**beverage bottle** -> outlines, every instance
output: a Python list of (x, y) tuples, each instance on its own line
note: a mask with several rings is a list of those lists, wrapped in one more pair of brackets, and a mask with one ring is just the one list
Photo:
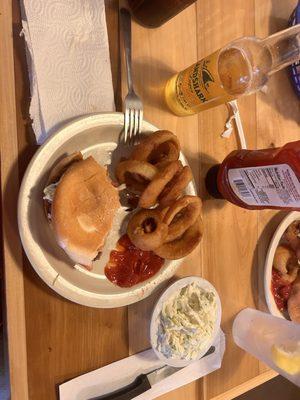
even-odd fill
[(255, 37), (244, 37), (236, 40), (170, 78), (165, 87), (165, 98), (168, 106), (176, 115), (183, 116), (194, 114), (204, 110), (235, 99), (241, 96), (253, 93), (261, 89), (267, 82), (270, 75), (300, 59), (300, 24), (294, 26), (263, 39)]
[(300, 210), (300, 140), (286, 144), (280, 148), (275, 148), (259, 150), (235, 150), (228, 155), (221, 164), (215, 165), (209, 169), (205, 179), (206, 187), (210, 195), (216, 198), (225, 199), (238, 206), (248, 209), (275, 209)]

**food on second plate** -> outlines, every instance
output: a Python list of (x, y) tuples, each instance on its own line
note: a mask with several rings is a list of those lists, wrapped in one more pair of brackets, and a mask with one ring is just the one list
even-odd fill
[(300, 323), (300, 273), (297, 278), (294, 282), (292, 286), (290, 295), (287, 302), (289, 315), (292, 321), (299, 323)]
[(292, 285), (283, 281), (282, 281), (280, 272), (278, 272), (274, 267), (272, 270), (271, 289), (276, 305), (279, 310), (280, 311), (284, 313), (287, 309), (287, 301), (290, 295), (291, 291)]
[(78, 263), (91, 270), (93, 260), (99, 255), (104, 244), (107, 235), (112, 225), (114, 215), (116, 211), (120, 206), (118, 192), (113, 186), (108, 178), (106, 169), (99, 165), (92, 156), (83, 160), (82, 153), (77, 153), (67, 157), (58, 163), (52, 170), (48, 179), (47, 186), (44, 190), (44, 201), (47, 217), (53, 229), (54, 234), (59, 245), (75, 263)]
[(271, 289), (277, 308), (282, 312), (289, 315), (290, 319), (295, 322), (300, 322), (300, 290), (299, 286), (300, 274), (299, 251), (299, 221), (294, 221), (287, 229), (281, 238), (280, 243), (276, 249), (274, 256), (272, 272)]
[(105, 275), (111, 282), (121, 287), (131, 287), (150, 278), (160, 270), (164, 263), (164, 259), (158, 256), (151, 251), (145, 251), (138, 248), (132, 243), (127, 235), (124, 235), (119, 239), (116, 250), (111, 251), (109, 261), (105, 268)]
[(296, 254), (297, 258), (300, 259), (300, 221), (294, 221), (287, 229), (285, 233), (284, 237), (286, 241)]
[(141, 143), (134, 147), (133, 151), (129, 159), (121, 161), (116, 168), (116, 176), (119, 183), (121, 184), (125, 183), (129, 190), (139, 194), (138, 206), (144, 208), (150, 208), (158, 204), (164, 207), (170, 204), (182, 195), (186, 187), (192, 179), (192, 173), (189, 166), (183, 166), (179, 160), (180, 148), (178, 139), (174, 134), (168, 131), (158, 131), (141, 140)]
[(296, 279), (298, 272), (299, 267), (298, 260), (295, 253), (291, 249), (284, 245), (280, 245), (276, 249), (273, 262), (273, 267), (281, 273), (281, 281), (288, 283), (292, 283)]
[(186, 195), (174, 202), (171, 206), (166, 208), (146, 209), (142, 209), (137, 212), (130, 218), (127, 229), (127, 233), (132, 242), (138, 247), (143, 250), (151, 250), (161, 257), (167, 259), (179, 259), (184, 257), (190, 253), (198, 244), (202, 238), (203, 230), (201, 214), (202, 203), (199, 197)]
[(167, 300), (163, 303), (161, 312), (158, 317), (157, 344), (156, 345), (157, 350), (162, 353), (165, 357), (188, 360), (193, 360), (197, 358), (200, 352), (207, 348), (213, 336), (217, 317), (217, 302), (215, 293), (213, 291), (202, 289), (195, 281), (176, 292)]

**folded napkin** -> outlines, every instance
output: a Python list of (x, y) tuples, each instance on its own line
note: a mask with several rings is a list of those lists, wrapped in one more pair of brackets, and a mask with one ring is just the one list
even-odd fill
[(39, 145), (57, 128), (75, 117), (95, 112), (115, 110), (114, 101), (105, 11), (104, 0), (22, 0), (23, 32), (27, 45), (27, 57), (31, 88), (31, 96), (30, 115), (33, 121), (33, 128)]
[[(143, 373), (147, 373), (164, 365), (163, 361), (159, 360), (152, 349), (145, 351), (116, 362), (71, 380), (59, 386), (60, 400), (86, 400), (112, 392), (129, 384), (134, 381), (137, 376)], [(189, 383), (206, 375), (221, 367), (223, 356), (225, 349), (225, 338), (224, 334), (221, 330), (214, 344), (215, 348), (215, 352), (177, 371), (172, 375), (153, 385), (149, 390), (134, 398), (137, 400), (150, 400)]]

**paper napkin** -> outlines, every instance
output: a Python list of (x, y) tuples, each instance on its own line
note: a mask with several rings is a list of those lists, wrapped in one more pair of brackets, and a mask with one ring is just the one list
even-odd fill
[[(71, 380), (59, 386), (60, 400), (86, 400), (112, 392), (129, 384), (140, 374), (149, 372), (164, 365), (163, 361), (159, 360), (152, 349), (150, 349), (116, 362)], [(225, 334), (221, 331), (214, 344), (215, 348), (215, 352), (179, 370), (170, 376), (153, 385), (151, 389), (135, 398), (137, 400), (150, 400), (189, 383), (206, 375), (221, 367), (222, 360), (225, 349)]]
[(76, 117), (95, 112), (115, 110), (106, 21), (104, 0), (22, 0), (23, 28), (22, 32), (26, 39), (28, 65), (31, 87), (31, 96), (30, 115), (33, 121), (33, 127), (38, 143), (40, 144), (53, 132), (60, 126)]

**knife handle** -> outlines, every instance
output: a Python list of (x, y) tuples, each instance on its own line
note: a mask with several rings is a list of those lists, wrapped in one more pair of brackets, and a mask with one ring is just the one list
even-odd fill
[(134, 381), (128, 385), (122, 388), (110, 393), (106, 394), (102, 396), (91, 399), (92, 400), (130, 400), (139, 395), (143, 393), (151, 388), (151, 386), (148, 380), (147, 375), (143, 374), (140, 374)]

